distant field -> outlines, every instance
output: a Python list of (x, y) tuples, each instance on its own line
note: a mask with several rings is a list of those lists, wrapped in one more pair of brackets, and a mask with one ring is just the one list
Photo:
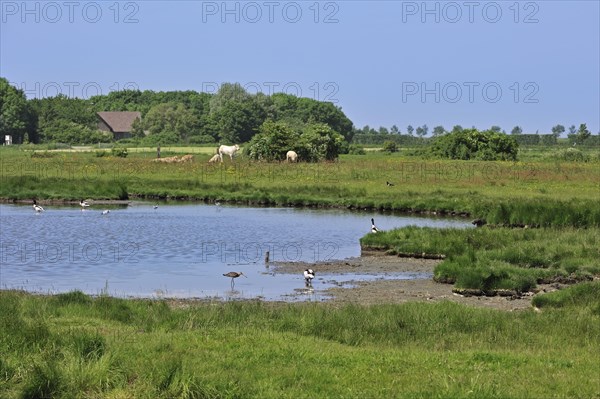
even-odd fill
[(252, 162), (240, 155), (233, 164), (227, 157), (224, 163), (208, 164), (213, 147), (162, 147), (161, 157), (191, 153), (196, 154), (193, 163), (155, 163), (156, 150), (130, 149), (128, 158), (110, 157), (111, 152), (83, 152), (21, 151), (15, 148), (0, 148), (1, 170), (0, 199), (69, 199), (88, 198), (92, 199), (161, 198), (181, 198), (201, 200), (216, 200), (277, 205), (312, 206), (333, 206), (413, 212), (469, 213), (473, 217), (484, 217), (495, 223), (556, 223), (540, 218), (572, 213), (571, 221), (577, 225), (600, 224), (600, 211), (596, 205), (599, 189), (600, 162), (535, 161), (501, 162), (425, 160), (399, 153), (391, 155), (376, 151), (363, 155), (343, 155), (336, 163), (299, 164)]
[[(176, 146), (167, 146), (161, 147), (161, 152), (189, 154), (212, 154), (216, 153), (217, 145), (209, 147), (189, 146), (188, 147)], [(38, 152), (42, 152), (46, 151), (51, 152), (64, 152), (68, 153), (73, 152), (77, 153), (82, 152), (93, 152), (110, 151), (110, 148), (96, 148), (92, 146), (74, 146), (70, 148), (46, 150), (37, 150)], [(156, 154), (157, 147), (126, 147), (130, 153), (151, 153)]]

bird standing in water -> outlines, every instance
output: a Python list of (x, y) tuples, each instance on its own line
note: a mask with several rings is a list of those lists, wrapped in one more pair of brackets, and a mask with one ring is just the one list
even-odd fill
[(231, 288), (233, 289), (235, 284), (234, 281), (234, 279), (240, 276), (243, 276), (247, 278), (247, 276), (242, 273), (244, 272), (229, 272), (222, 275), (231, 278)]
[(379, 231), (375, 225), (374, 223), (374, 219), (372, 217), (371, 219), (372, 224), (371, 229), (371, 233), (377, 233)]
[(311, 286), (312, 284), (312, 280), (313, 280), (315, 276), (315, 272), (311, 269), (306, 269), (303, 274), (305, 279), (305, 282), (307, 286)]

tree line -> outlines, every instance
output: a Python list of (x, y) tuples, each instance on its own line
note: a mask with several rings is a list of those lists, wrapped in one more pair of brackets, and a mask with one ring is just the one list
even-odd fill
[[(371, 127), (367, 125), (360, 129), (355, 129), (353, 135), (353, 144), (373, 144), (378, 145), (383, 143), (389, 141), (402, 145), (415, 145), (427, 143), (435, 138), (452, 133), (456, 133), (477, 128), (473, 127), (467, 130), (460, 125), (456, 125), (450, 130), (446, 130), (442, 125), (433, 127), (431, 136), (427, 137), (429, 130), (427, 124), (415, 128), (411, 125), (407, 126), (405, 135), (403, 134), (398, 126), (394, 125), (389, 129), (382, 126), (377, 129)], [(551, 128), (551, 133), (541, 134), (537, 131), (532, 134), (524, 134), (522, 128), (517, 125), (511, 131), (510, 135), (513, 136), (516, 142), (521, 145), (553, 145), (558, 143), (558, 140), (566, 130), (563, 125), (558, 124)], [(600, 145), (599, 135), (593, 136), (585, 123), (581, 123), (578, 129), (575, 125), (571, 125), (568, 130), (567, 139), (570, 144), (589, 145)], [(486, 130), (494, 133), (507, 134), (500, 126), (495, 125)]]
[(250, 141), (265, 121), (283, 122), (295, 130), (302, 130), (313, 124), (324, 124), (348, 141), (352, 139), (354, 129), (352, 121), (334, 104), (282, 93), (267, 95), (262, 93), (250, 94), (239, 84), (224, 83), (217, 92), (213, 94), (190, 91), (161, 92), (132, 90), (116, 91), (105, 95), (93, 96), (88, 99), (70, 98), (64, 95), (46, 98), (26, 99), (23, 91), (10, 85), (6, 79), (0, 77), (0, 134), (11, 134), (15, 144), (58, 142), (68, 144), (89, 144), (112, 141), (112, 138), (97, 130), (98, 121), (97, 112), (108, 111), (140, 111), (142, 117), (133, 124), (132, 136), (142, 144), (213, 143), (244, 143)]

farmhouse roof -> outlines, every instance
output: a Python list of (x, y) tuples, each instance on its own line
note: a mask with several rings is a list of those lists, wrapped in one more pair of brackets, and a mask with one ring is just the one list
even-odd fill
[(132, 125), (136, 118), (141, 118), (141, 112), (98, 112), (97, 114), (104, 122), (113, 132), (130, 132), (132, 128)]

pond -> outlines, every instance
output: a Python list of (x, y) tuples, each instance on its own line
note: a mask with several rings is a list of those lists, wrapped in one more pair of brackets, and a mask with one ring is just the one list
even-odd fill
[[(305, 287), (302, 275), (275, 273), (264, 261), (267, 250), (271, 261), (300, 261), (313, 262), (343, 259), (360, 255), (359, 239), (370, 231), (372, 216), (381, 231), (409, 225), (440, 227), (472, 227), (468, 221), (414, 217), (335, 210), (324, 210), (289, 208), (261, 208), (198, 204), (160, 204), (156, 209), (153, 203), (133, 202), (125, 206), (93, 206), (82, 211), (78, 206), (46, 206), (44, 212), (36, 213), (30, 205), (0, 205), (0, 288), (45, 293), (65, 292), (76, 289), (95, 295), (104, 293), (121, 297), (155, 297), (290, 300), (299, 296), (292, 294)], [(334, 276), (319, 275), (320, 279), (313, 284), (315, 288), (299, 299), (321, 300), (324, 290), (338, 283), (383, 277), (352, 274)], [(235, 286), (231, 288), (231, 279), (222, 275), (230, 271), (243, 272), (245, 276), (234, 280)], [(430, 276), (396, 274), (390, 278), (426, 278)], [(106, 208), (110, 213), (102, 215)]]

